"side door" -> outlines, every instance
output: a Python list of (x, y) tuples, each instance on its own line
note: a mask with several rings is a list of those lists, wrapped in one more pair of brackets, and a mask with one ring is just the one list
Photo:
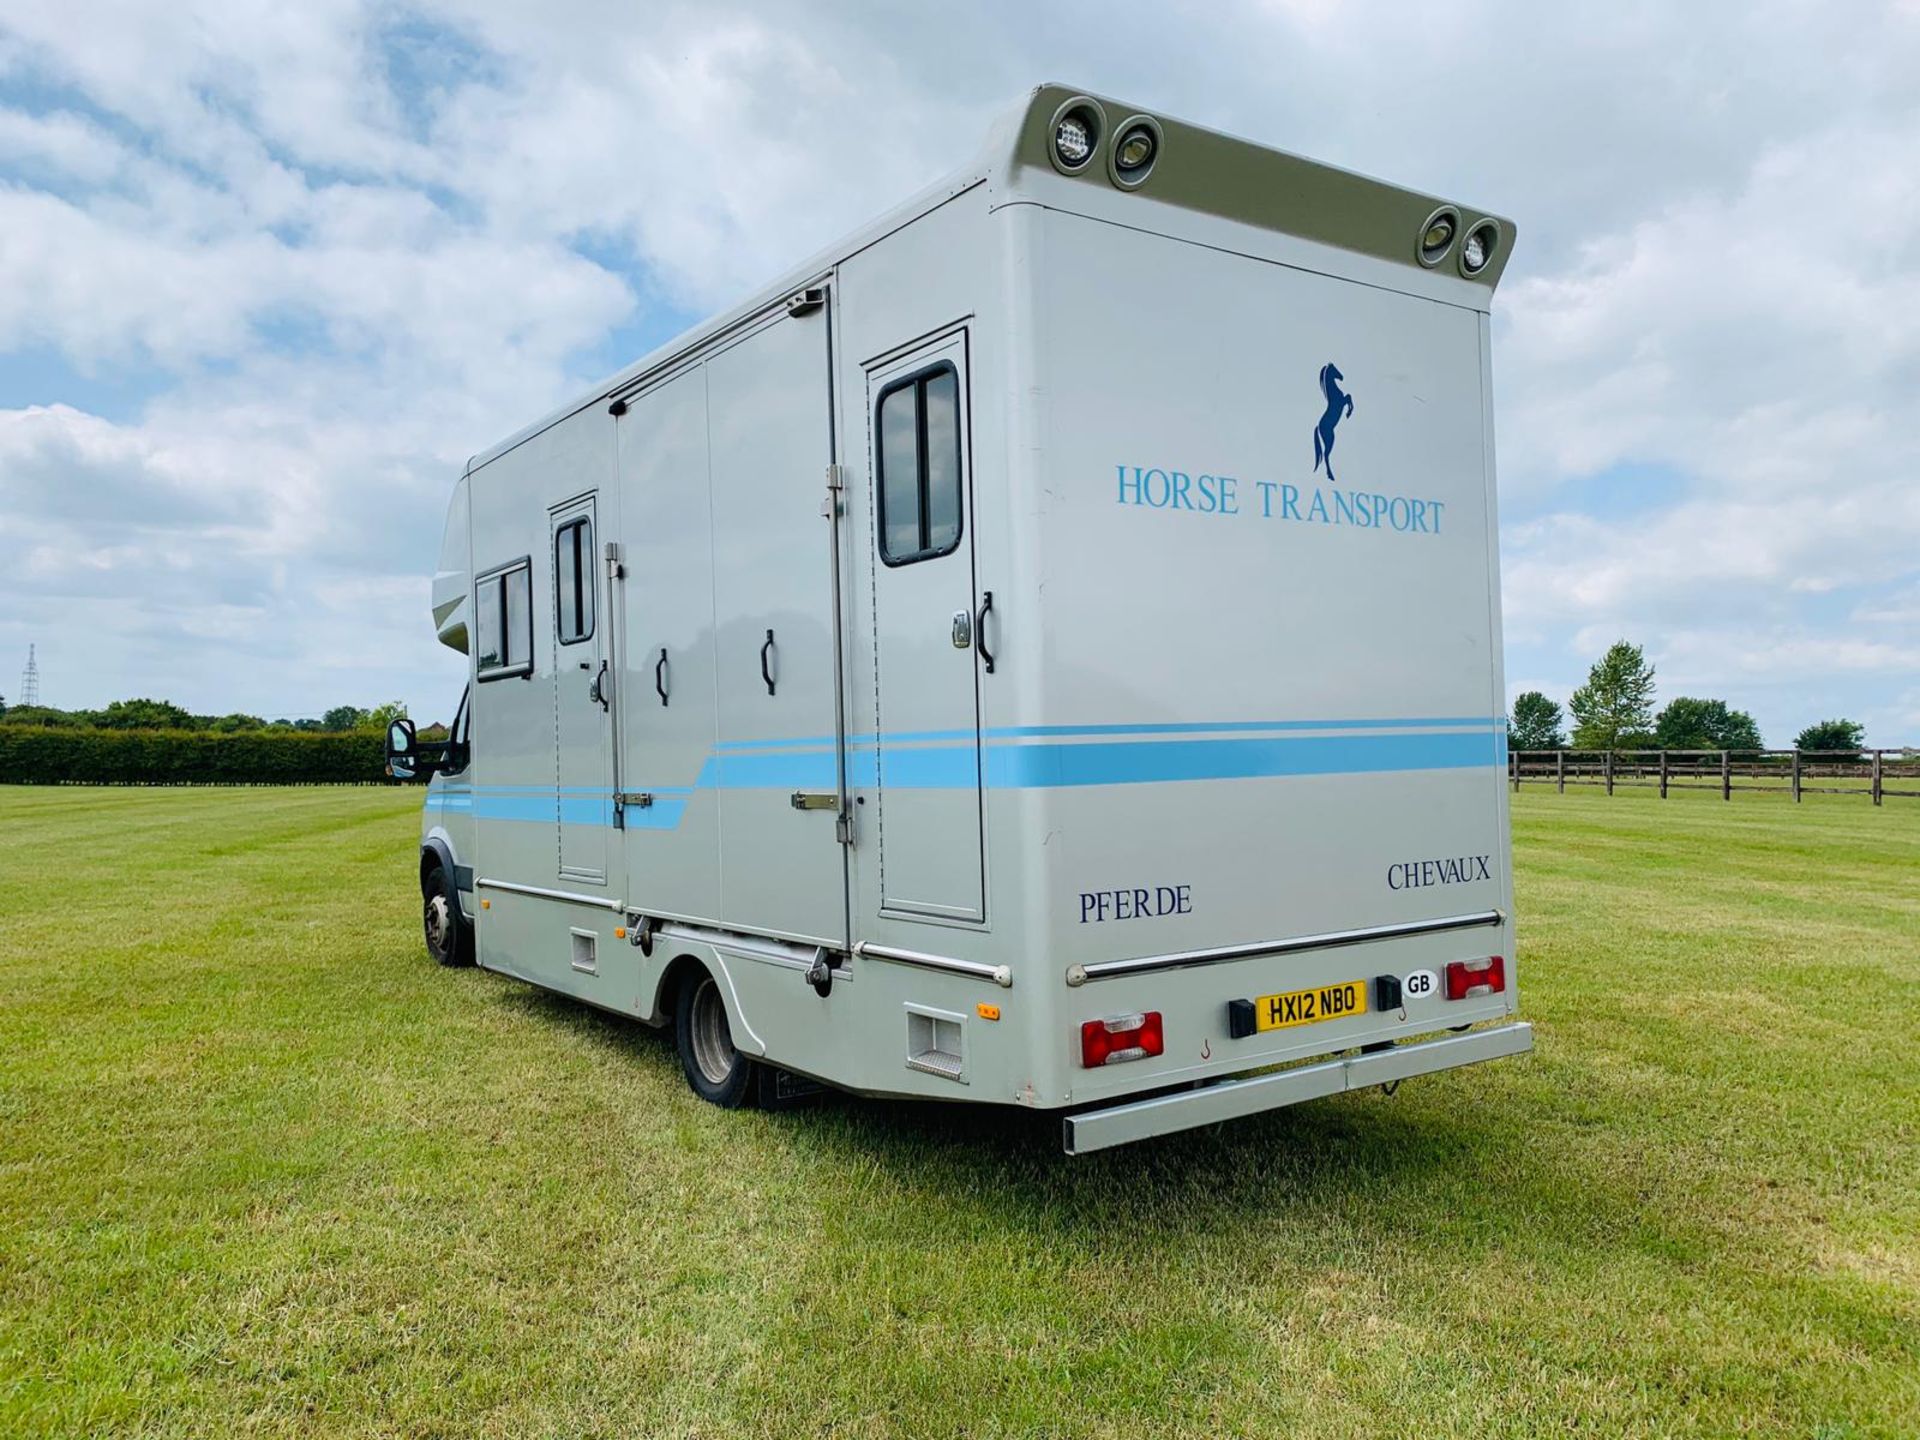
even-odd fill
[(836, 823), (841, 813), (839, 657), (830, 521), (821, 514), (833, 448), (827, 308), (824, 304), (789, 315), (784, 307), (706, 361), (712, 517), (715, 674), (719, 731), (713, 773), (722, 824), (721, 909), (728, 926), (840, 947), (847, 939), (846, 852)]
[(972, 545), (967, 333), (960, 329), (933, 343), (868, 369), (869, 471), (873, 645), (873, 783), (876, 794), (879, 908), (882, 914), (974, 921), (985, 919), (980, 728), (975, 634), (979, 621)]
[(555, 628), (553, 687), (559, 875), (564, 879), (606, 883), (608, 834), (612, 821), (612, 687), (597, 555), (596, 494), (586, 493), (555, 507), (548, 514)]
[(706, 923), (720, 923), (720, 818), (710, 764), (717, 735), (707, 384), (705, 367), (695, 364), (624, 400), (617, 421), (618, 510), (625, 577), (619, 588), (619, 669), (622, 687), (618, 704), (626, 904), (657, 916)]

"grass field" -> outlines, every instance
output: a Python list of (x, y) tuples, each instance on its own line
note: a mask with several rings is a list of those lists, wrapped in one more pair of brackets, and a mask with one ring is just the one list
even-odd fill
[(72, 791), (0, 790), (0, 1435), (589, 1435), (1675, 1435), (1912, 1436), (1920, 1433), (1920, 805), (1524, 793), (1516, 803), (1523, 1012), (1537, 1023), (1538, 1054), (1076, 1161), (1059, 1155), (1056, 1126), (1013, 1114), (843, 1101), (787, 1114), (723, 1113), (695, 1102), (663, 1037), (485, 973), (439, 971), (422, 955), (412, 877), (417, 796), (385, 790)]

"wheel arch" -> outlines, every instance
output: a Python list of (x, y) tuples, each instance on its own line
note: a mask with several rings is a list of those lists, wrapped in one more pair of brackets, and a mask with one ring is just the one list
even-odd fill
[(672, 1021), (679, 990), (690, 978), (704, 973), (712, 977), (719, 988), (737, 1049), (753, 1058), (763, 1058), (768, 1051), (765, 1042), (746, 1018), (738, 988), (724, 957), (711, 949), (700, 952), (684, 951), (674, 955), (662, 969), (653, 991), (651, 1016), (664, 1024)]
[(450, 838), (442, 831), (436, 828), (423, 839), (419, 859), (419, 882), (423, 896), (427, 891), (428, 877), (435, 868), (442, 869), (453, 878), (455, 903), (463, 920), (471, 926), (477, 908), (473, 896), (473, 876), (471, 868), (460, 864)]
[(428, 837), (422, 842), (419, 861), (419, 878), (424, 892), (427, 877), (433, 869), (438, 868), (455, 877), (457, 891), (458, 867), (451, 847), (442, 836), (436, 834)]

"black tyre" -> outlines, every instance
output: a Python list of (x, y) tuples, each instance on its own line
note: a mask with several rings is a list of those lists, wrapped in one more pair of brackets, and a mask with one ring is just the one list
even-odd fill
[(429, 955), (442, 966), (467, 966), (474, 964), (474, 939), (471, 926), (461, 914), (452, 876), (442, 866), (434, 865), (423, 875), (423, 931)]
[(722, 993), (712, 976), (702, 970), (682, 985), (675, 1007), (675, 1042), (690, 1086), (699, 1097), (730, 1110), (748, 1104), (754, 1092), (754, 1062), (734, 1049)]

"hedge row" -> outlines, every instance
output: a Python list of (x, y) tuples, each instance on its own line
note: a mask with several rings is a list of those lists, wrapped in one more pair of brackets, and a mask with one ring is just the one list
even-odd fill
[(384, 738), (379, 732), (254, 732), (148, 731), (0, 726), (0, 783), (55, 784), (311, 784), (384, 782)]

